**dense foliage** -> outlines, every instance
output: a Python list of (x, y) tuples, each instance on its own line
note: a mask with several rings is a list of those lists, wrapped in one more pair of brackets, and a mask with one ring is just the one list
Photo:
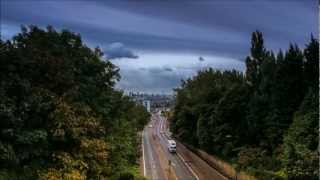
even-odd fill
[(113, 87), (120, 77), (117, 68), (111, 62), (104, 60), (102, 52), (97, 48), (93, 50), (87, 47), (82, 41), (80, 35), (65, 30), (57, 31), (51, 27), (44, 30), (34, 26), (28, 28), (23, 27), (22, 32), (13, 37), (10, 41), (5, 42), (1, 40), (0, 79), (0, 179), (122, 179), (138, 178), (137, 159), (139, 154), (138, 149), (139, 142), (138, 133), (148, 121), (149, 115), (143, 107), (135, 103)]
[(319, 46), (318, 41), (312, 37), (310, 42), (303, 51), (296, 45), (290, 45), (286, 52), (279, 51), (276, 55), (264, 47), (262, 33), (257, 31), (252, 34), (251, 55), (246, 58), (246, 69), (245, 74), (235, 71), (220, 71), (211, 69), (203, 70), (196, 76), (183, 82), (180, 88), (176, 89), (176, 103), (171, 121), (171, 128), (176, 137), (187, 143), (223, 158), (235, 164), (238, 168), (245, 169), (263, 179), (270, 179), (277, 176), (290, 179), (317, 179), (319, 174), (318, 147), (318, 126), (319, 115), (318, 110), (319, 104), (318, 100)]

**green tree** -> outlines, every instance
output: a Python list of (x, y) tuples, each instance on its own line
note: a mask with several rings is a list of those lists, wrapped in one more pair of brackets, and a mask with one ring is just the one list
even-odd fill
[(261, 32), (260, 31), (256, 31), (252, 33), (251, 44), (251, 50), (250, 48), (251, 56), (246, 57), (246, 67), (247, 67), (246, 71), (246, 75), (248, 82), (249, 82), (255, 87), (258, 85), (261, 77), (260, 67), (266, 55), (266, 50), (264, 46), (264, 40)]
[(182, 82), (181, 87), (176, 90), (176, 100), (170, 126), (174, 135), (182, 141), (216, 155), (222, 157), (262, 179), (282, 178), (297, 179), (313, 179), (318, 176), (318, 120), (319, 116), (318, 111), (319, 106), (318, 99), (318, 80), (319, 46), (318, 41), (312, 37), (310, 42), (303, 51), (296, 45), (290, 44), (288, 50), (284, 51), (280, 50), (276, 55), (264, 47), (264, 40), (261, 32), (257, 31), (252, 34), (251, 45), (251, 54), (246, 59), (246, 68), (245, 76), (236, 71), (221, 71), (210, 69), (200, 71), (197, 75)]
[(310, 43), (309, 43), (304, 51), (305, 60), (304, 63), (304, 68), (305, 80), (308, 85), (317, 88), (316, 86), (318, 85), (319, 79), (318, 80), (319, 72), (319, 65), (318, 67), (319, 61), (319, 41), (312, 36), (311, 37)]
[[(114, 89), (114, 85), (120, 77), (118, 68), (109, 61), (103, 59), (103, 53), (99, 48), (93, 49), (88, 48), (82, 41), (80, 35), (67, 30), (57, 31), (52, 27), (42, 29), (35, 26), (22, 27), (22, 31), (10, 40), (5, 42), (1, 40), (0, 79), (0, 179), (104, 179), (108, 178), (115, 179), (120, 177), (119, 172), (125, 172), (129, 169), (133, 169), (137, 166), (138, 150), (139, 141), (137, 132), (141, 130), (149, 119), (149, 113), (143, 108), (137, 105), (122, 93)], [(138, 174), (128, 170), (135, 178)]]
[(319, 105), (318, 98), (318, 94), (314, 91), (310, 90), (304, 99), (300, 108), (296, 114), (295, 112), (294, 120), (284, 138), (284, 155), (283, 162), (285, 170), (289, 179), (318, 179), (319, 175), (319, 162), (318, 151), (319, 143), (318, 145), (319, 125), (319, 114), (318, 109)]

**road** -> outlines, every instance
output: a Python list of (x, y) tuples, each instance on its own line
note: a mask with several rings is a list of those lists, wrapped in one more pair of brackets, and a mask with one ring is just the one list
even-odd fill
[[(143, 150), (143, 168), (144, 174), (148, 179), (155, 180), (169, 180), (173, 179), (186, 180), (224, 180), (228, 178), (226, 178), (200, 158), (184, 146), (184, 145), (177, 141), (177, 153), (170, 153), (167, 149), (167, 140), (170, 139), (170, 133), (168, 129), (167, 122), (166, 118), (159, 113), (153, 113), (150, 122), (146, 127), (143, 132), (142, 144)], [(168, 171), (169, 167), (173, 172), (174, 176), (169, 176)]]

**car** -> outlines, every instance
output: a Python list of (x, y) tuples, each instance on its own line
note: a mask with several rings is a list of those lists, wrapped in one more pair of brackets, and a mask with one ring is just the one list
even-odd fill
[(151, 123), (149, 126), (149, 128), (152, 128), (153, 127)]
[(168, 150), (171, 154), (172, 153), (176, 153), (176, 142), (173, 140), (168, 140), (168, 146), (167, 144)]

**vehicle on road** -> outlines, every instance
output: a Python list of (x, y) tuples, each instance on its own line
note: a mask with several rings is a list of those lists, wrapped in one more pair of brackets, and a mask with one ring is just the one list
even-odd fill
[(176, 151), (176, 142), (173, 140), (168, 140), (168, 151), (171, 153), (175, 153)]
[(149, 128), (152, 128), (153, 127), (151, 123), (149, 126)]

